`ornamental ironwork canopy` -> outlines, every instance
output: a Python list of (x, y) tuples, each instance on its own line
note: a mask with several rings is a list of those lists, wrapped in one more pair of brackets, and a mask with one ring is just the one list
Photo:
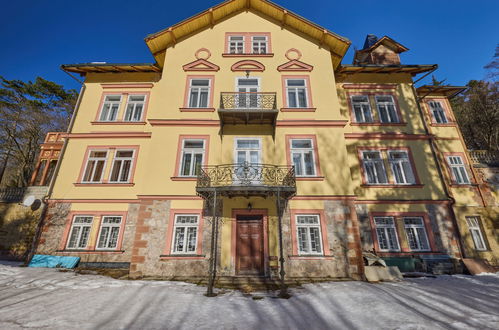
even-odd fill
[(279, 194), (280, 198), (288, 199), (296, 194), (296, 183), (294, 170), (294, 166), (287, 166), (263, 164), (254, 164), (245, 162), (241, 164), (230, 164), (200, 167), (197, 179), (197, 184), (196, 188), (197, 194), (206, 199), (209, 199), (212, 193), (216, 192), (221, 196), (233, 197), (242, 196), (261, 196), (265, 197), (273, 195)]
[(276, 93), (252, 92), (221, 92), (220, 107), (218, 110), (218, 114), (221, 122), (221, 126), (228, 125), (248, 124), (253, 125), (270, 125), (275, 126), (278, 113), (276, 101)]

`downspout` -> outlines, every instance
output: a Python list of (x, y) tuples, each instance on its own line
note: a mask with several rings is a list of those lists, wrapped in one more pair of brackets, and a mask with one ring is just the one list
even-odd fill
[[(48, 201), (53, 191), (54, 185), (60, 169), (69, 140), (66, 136), (64, 141), (54, 173), (50, 181), (48, 190), (46, 194), (42, 199), (43, 203), (43, 207), (32, 243), (31, 248), (26, 258), (25, 265), (28, 265), (32, 258), (37, 248), (46, 215), (48, 208)], [(71, 133), (81, 102), (84, 93), (87, 88), (83, 82), (79, 95), (67, 130), (67, 134)]]
[(439, 177), (443, 186), (444, 192), (449, 201), (449, 211), (455, 231), (457, 236), (458, 244), (462, 258), (465, 258), (465, 251), (462, 239), (457, 220), (453, 207), (455, 203), (455, 199), (453, 198), (452, 194), (448, 188), (443, 172), (442, 165), (438, 156), (436, 149), (438, 148), (435, 144), (434, 136), (431, 134), (424, 116), (424, 113), (421, 107), (415, 86), (413, 85), (417, 82), (423, 78), (420, 78), (411, 84), (411, 86), (418, 110), (419, 114), (421, 118), (426, 135), (429, 136), (429, 143), (431, 152), (434, 159)]

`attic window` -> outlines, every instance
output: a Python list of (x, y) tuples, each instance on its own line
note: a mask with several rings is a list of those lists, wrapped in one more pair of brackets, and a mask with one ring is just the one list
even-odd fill
[(225, 34), (225, 51), (223, 56), (230, 57), (243, 57), (247, 56), (264, 57), (270, 57), (274, 54), (271, 53), (271, 34), (268, 32), (231, 32)]
[(229, 53), (232, 54), (243, 54), (244, 52), (244, 37), (242, 36), (230, 36), (229, 39)]

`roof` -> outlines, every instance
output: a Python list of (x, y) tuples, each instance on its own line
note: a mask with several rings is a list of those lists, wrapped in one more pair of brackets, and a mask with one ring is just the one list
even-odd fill
[(386, 65), (368, 64), (366, 65), (341, 65), (337, 71), (338, 73), (343, 74), (369, 73), (409, 73), (414, 76), (420, 73), (428, 72), (436, 69), (438, 66), (437, 64), (427, 65)]
[(421, 86), (416, 89), (421, 98), (423, 98), (428, 95), (442, 95), (448, 98), (451, 98), (462, 92), (468, 88), (469, 87), (463, 86), (440, 86), (428, 85), (424, 85), (422, 86)]
[(397, 42), (391, 38), (387, 36), (383, 36), (383, 37), (374, 42), (374, 39), (377, 38), (375, 35), (368, 35), (365, 42), (364, 47), (362, 50), (358, 50), (358, 52), (367, 52), (371, 51), (377, 47), (381, 44), (383, 44), (387, 45), (391, 48), (392, 48), (398, 53), (404, 52), (410, 49)]
[(254, 11), (280, 23), (284, 27), (290, 28), (306, 35), (317, 41), (322, 45), (326, 46), (330, 49), (333, 66), (336, 70), (350, 45), (351, 41), (328, 30), (268, 0), (227, 0), (198, 14), (191, 17), (172, 26), (146, 37), (145, 41), (156, 60), (159, 65), (162, 66), (165, 58), (166, 49), (172, 46), (178, 41), (206, 28), (210, 27), (230, 16), (246, 10)]
[(161, 68), (154, 64), (150, 63), (119, 63), (94, 62), (90, 63), (70, 64), (61, 65), (61, 69), (67, 72), (80, 73), (78, 74), (84, 75), (87, 73), (112, 73), (135, 72), (161, 72)]

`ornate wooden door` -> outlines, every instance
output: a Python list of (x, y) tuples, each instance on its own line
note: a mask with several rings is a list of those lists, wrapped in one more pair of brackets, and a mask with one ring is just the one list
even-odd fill
[(236, 273), (239, 275), (264, 275), (264, 255), (263, 238), (263, 217), (260, 215), (242, 216), (237, 216), (236, 235)]

